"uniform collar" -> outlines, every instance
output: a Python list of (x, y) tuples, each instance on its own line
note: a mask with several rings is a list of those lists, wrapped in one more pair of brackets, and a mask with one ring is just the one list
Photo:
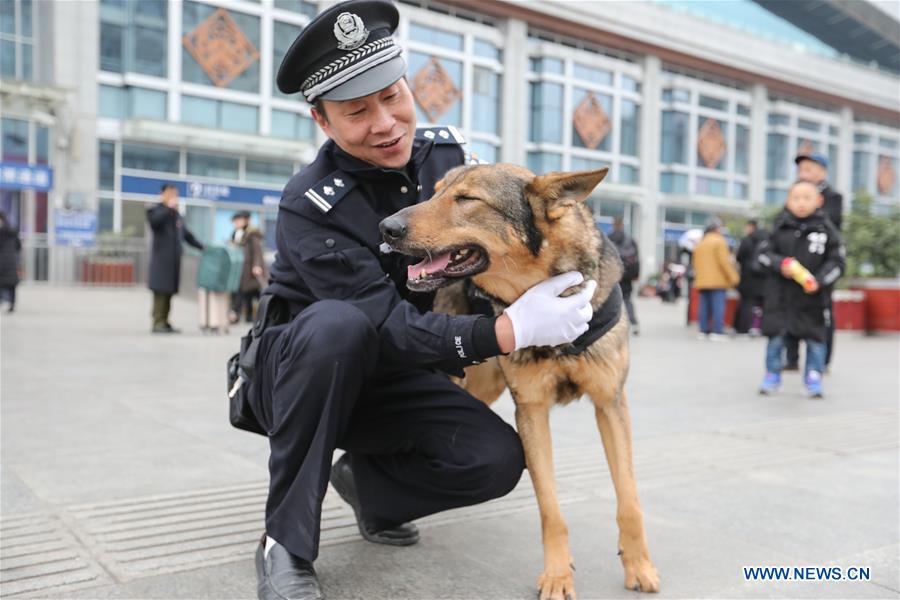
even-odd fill
[[(336, 144), (332, 139), (326, 142), (327, 151), (331, 154), (333, 163), (340, 169), (355, 176), (365, 179), (375, 178), (388, 174), (398, 174), (409, 179), (408, 169), (390, 169), (377, 166), (362, 160), (346, 152)], [(417, 179), (417, 175), (422, 166), (428, 158), (434, 146), (434, 141), (416, 136), (413, 141), (411, 157), (407, 167), (411, 167), (410, 173)]]

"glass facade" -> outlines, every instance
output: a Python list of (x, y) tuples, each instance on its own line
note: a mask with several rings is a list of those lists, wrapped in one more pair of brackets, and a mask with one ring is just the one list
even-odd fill
[(882, 204), (897, 204), (900, 199), (898, 163), (900, 158), (900, 130), (872, 122), (858, 121), (855, 125), (852, 177), (852, 190), (854, 194), (862, 191), (870, 195)]
[(33, 5), (32, 0), (1, 0), (0, 5), (0, 76), (13, 79), (30, 80), (34, 79), (35, 47), (35, 41), (33, 35)]

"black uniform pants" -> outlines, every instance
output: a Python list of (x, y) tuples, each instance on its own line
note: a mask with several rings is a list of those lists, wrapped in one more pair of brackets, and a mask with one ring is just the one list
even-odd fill
[(377, 332), (363, 312), (345, 302), (326, 300), (311, 305), (287, 324), (273, 327), (263, 333), (256, 378), (249, 393), (255, 412), (270, 436), (270, 486), (266, 509), (266, 532), (298, 557), (313, 561), (318, 554), (322, 502), (327, 488), (334, 448), (342, 448), (350, 452), (360, 503), (365, 516), (400, 523), (452, 508), (480, 503), (506, 494), (518, 483), (525, 465), (522, 447), (516, 432), (489, 408), (442, 375), (424, 369), (391, 367), (379, 362)]

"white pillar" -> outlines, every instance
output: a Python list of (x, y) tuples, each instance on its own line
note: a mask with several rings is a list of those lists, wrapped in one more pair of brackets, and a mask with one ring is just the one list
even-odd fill
[(502, 162), (524, 165), (526, 161), (527, 126), (530, 116), (528, 112), (528, 83), (524, 75), (528, 72), (527, 39), (527, 24), (522, 20), (509, 19), (504, 23), (505, 43), (503, 49), (503, 57), (504, 69), (502, 89), (501, 133), (502, 144), (500, 158)]
[(853, 148), (854, 142), (854, 114), (852, 108), (844, 106), (841, 110), (841, 122), (838, 143), (838, 154), (837, 165), (829, 175), (833, 187), (843, 195), (845, 212), (849, 210), (855, 190), (852, 189)]
[(643, 258), (641, 271), (645, 277), (655, 273), (659, 268), (662, 255), (663, 241), (659, 218), (659, 159), (661, 128), (660, 99), (661, 89), (661, 60), (655, 56), (646, 56), (643, 61), (644, 72), (643, 81), (643, 101), (641, 109), (640, 136), (640, 156), (641, 160), (640, 179), (641, 186), (646, 194), (641, 200), (635, 215), (637, 219), (633, 230), (640, 254)]
[(170, 85), (168, 96), (168, 122), (177, 123), (181, 121), (180, 109), (181, 103), (182, 52), (182, 38), (183, 34), (182, 27), (182, 0), (170, 0), (168, 4), (167, 58), (167, 76)]
[(760, 206), (765, 205), (766, 175), (768, 100), (768, 93), (765, 85), (757, 83), (753, 85), (752, 91), (749, 156), (749, 201)]

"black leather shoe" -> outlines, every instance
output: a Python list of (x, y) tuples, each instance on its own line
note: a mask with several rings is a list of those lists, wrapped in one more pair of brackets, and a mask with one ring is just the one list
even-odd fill
[(256, 553), (256, 565), (258, 580), (257, 592), (259, 600), (324, 600), (325, 597), (312, 564), (305, 560), (290, 554), (286, 548), (276, 542), (269, 551), (268, 556), (265, 555), (265, 535), (262, 540)]
[(342, 499), (353, 508), (361, 535), (367, 540), (376, 543), (398, 546), (406, 546), (416, 544), (419, 540), (419, 530), (413, 523), (396, 524), (376, 519), (366, 518), (362, 516), (349, 456), (345, 453), (332, 467), (330, 478), (330, 482)]

